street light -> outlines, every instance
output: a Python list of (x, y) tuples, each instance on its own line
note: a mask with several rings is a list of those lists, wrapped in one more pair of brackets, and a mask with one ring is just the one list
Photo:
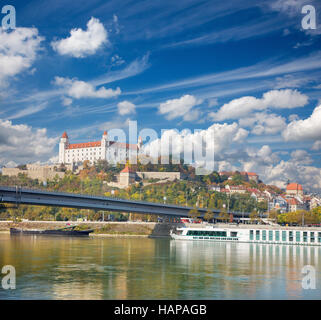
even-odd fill
[(166, 204), (166, 200), (167, 200), (166, 196), (163, 197), (164, 203), (165, 204)]

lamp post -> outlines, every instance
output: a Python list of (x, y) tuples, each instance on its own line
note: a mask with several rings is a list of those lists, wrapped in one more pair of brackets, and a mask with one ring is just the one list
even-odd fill
[(167, 200), (166, 196), (163, 197), (164, 203), (165, 204), (166, 204), (166, 200)]

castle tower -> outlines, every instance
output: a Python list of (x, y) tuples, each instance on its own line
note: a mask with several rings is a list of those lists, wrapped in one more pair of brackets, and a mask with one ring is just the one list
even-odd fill
[(62, 136), (60, 140), (59, 147), (59, 158), (58, 162), (61, 163), (65, 163), (65, 151), (69, 143), (68, 135), (67, 135), (66, 131), (65, 131)]
[(135, 183), (136, 177), (136, 172), (130, 168), (130, 166), (128, 162), (127, 161), (125, 168), (120, 172), (119, 177), (119, 183), (122, 185), (127, 187), (132, 184)]
[(101, 143), (101, 147), (102, 159), (105, 160), (107, 159), (107, 148), (109, 145), (108, 137), (107, 132), (108, 131), (104, 131), (104, 132), (102, 136)]

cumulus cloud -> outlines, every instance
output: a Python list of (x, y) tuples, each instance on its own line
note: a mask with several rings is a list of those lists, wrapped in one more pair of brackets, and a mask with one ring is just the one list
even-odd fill
[(298, 107), (302, 107), (308, 103), (308, 97), (296, 90), (286, 89), (284, 90), (272, 90), (268, 92), (264, 93), (261, 99), (256, 98), (252, 96), (247, 96), (232, 100), (228, 103), (224, 104), (217, 112), (211, 112), (209, 115), (212, 119), (217, 121), (221, 121), (229, 119), (237, 119), (248, 116), (254, 111), (263, 111), (267, 109), (277, 108), (284, 109), (289, 109)]
[(316, 107), (310, 117), (306, 119), (302, 120), (295, 120), (288, 124), (286, 128), (282, 134), (286, 141), (294, 141), (317, 140), (321, 140), (321, 105)]
[(9, 165), (13, 163), (20, 164), (38, 161), (46, 161), (54, 155), (54, 148), (58, 142), (58, 138), (50, 138), (47, 136), (47, 132), (45, 128), (41, 129), (34, 129), (31, 127), (23, 124), (15, 125), (10, 121), (0, 119), (0, 165)]
[[(115, 90), (111, 89), (106, 89), (105, 87), (101, 87), (97, 90), (92, 84), (76, 79), (72, 79), (60, 77), (56, 76), (53, 83), (58, 86), (64, 87), (66, 90), (66, 94), (70, 97), (77, 99), (84, 98), (110, 98), (115, 97), (121, 94), (121, 91), (119, 87)], [(66, 101), (70, 104), (70, 101)]]
[(8, 32), (0, 28), (0, 86), (6, 86), (8, 79), (30, 68), (35, 60), (38, 52), (41, 48), (40, 45), (44, 38), (39, 36), (37, 28), (16, 28), (15, 30)]
[(90, 55), (94, 54), (103, 44), (107, 44), (109, 43), (107, 31), (105, 29), (102, 23), (96, 18), (92, 17), (87, 24), (87, 30), (83, 30), (80, 28), (71, 29), (70, 33), (70, 37), (52, 42), (51, 44), (54, 50), (58, 52), (61, 55), (67, 55), (78, 58), (83, 58)]
[(160, 104), (158, 110), (159, 114), (165, 115), (166, 119), (171, 120), (182, 117), (186, 121), (192, 121), (197, 119), (200, 115), (199, 111), (193, 108), (198, 105), (202, 103), (202, 100), (197, 99), (191, 95), (185, 95), (180, 98), (168, 100), (165, 102)]
[(286, 125), (286, 119), (281, 116), (274, 114), (269, 114), (265, 112), (256, 113), (249, 117), (240, 119), (239, 122), (240, 126), (244, 127), (248, 127), (252, 128), (251, 133), (258, 135), (273, 135), (278, 133), (285, 129)]
[(319, 141), (315, 141), (311, 149), (317, 151), (317, 150), (321, 150), (321, 140), (317, 140)]
[(134, 104), (130, 102), (125, 100), (126, 101), (119, 102), (117, 105), (118, 109), (118, 113), (121, 115), (124, 115), (134, 113), (136, 108)]
[[(205, 139), (208, 134), (212, 132), (214, 137), (214, 151), (211, 148), (207, 149), (215, 154), (215, 161), (223, 161), (225, 152), (228, 152), (230, 146), (234, 143), (240, 144), (244, 142), (248, 135), (248, 131), (239, 127), (237, 123), (227, 124), (219, 124), (215, 123), (207, 129), (203, 130), (196, 130), (193, 132), (186, 129), (180, 132), (177, 130), (165, 130), (162, 134), (161, 138), (156, 139), (144, 146), (144, 150), (145, 154), (160, 155), (162, 149), (162, 155), (182, 155), (183, 152), (191, 153), (193, 150), (193, 145), (199, 144), (201, 138)], [(166, 146), (170, 140), (170, 149)]]
[(293, 159), (291, 159), (288, 161), (281, 160), (277, 165), (269, 167), (265, 172), (264, 178), (265, 183), (274, 184), (280, 187), (285, 187), (288, 180), (297, 182), (303, 185), (306, 190), (315, 190), (321, 188), (321, 169), (313, 166), (303, 165), (301, 161), (297, 161)]

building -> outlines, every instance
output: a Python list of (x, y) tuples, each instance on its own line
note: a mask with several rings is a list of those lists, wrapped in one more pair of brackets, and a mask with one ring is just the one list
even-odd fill
[(271, 210), (280, 211), (280, 213), (284, 213), (288, 211), (288, 204), (287, 199), (286, 199), (280, 195), (277, 195), (270, 199), (270, 200), (268, 203), (268, 211), (273, 211)]
[(228, 183), (225, 187), (226, 190), (228, 190), (228, 193), (232, 194), (235, 193), (244, 194), (248, 191), (247, 190), (244, 186), (229, 186)]
[(286, 194), (290, 196), (296, 196), (303, 197), (303, 189), (302, 185), (295, 183), (289, 183), (286, 188)]
[(223, 171), (218, 173), (220, 174), (218, 175), (222, 176), (226, 176), (229, 178), (227, 179), (232, 179), (233, 176), (238, 173), (243, 177), (245, 181), (255, 181), (257, 184), (259, 181), (259, 177), (256, 173), (252, 172), (242, 172), (234, 171), (236, 172), (230, 171)]
[(100, 160), (106, 160), (110, 163), (124, 162), (132, 156), (137, 156), (138, 152), (142, 149), (142, 139), (140, 136), (137, 144), (131, 144), (114, 141), (109, 141), (107, 132), (105, 131), (102, 136), (102, 140), (98, 141), (70, 144), (68, 136), (66, 132), (64, 132), (60, 140), (59, 147), (59, 158), (58, 162), (61, 163), (67, 164), (83, 162), (87, 160), (91, 163)]
[[(124, 169), (117, 175), (115, 177), (115, 181), (108, 183), (108, 186), (120, 188), (126, 188), (135, 183), (139, 181), (143, 182), (144, 186), (153, 183), (162, 183), (170, 181), (181, 180), (183, 176), (180, 172), (137, 172), (133, 170), (130, 166), (126, 165)], [(152, 182), (148, 182), (148, 180), (155, 180)]]
[(124, 169), (120, 172), (119, 177), (119, 184), (127, 187), (128, 186), (134, 183), (135, 183), (136, 179), (136, 172), (133, 170), (127, 165), (126, 165)]
[(240, 172), (241, 175), (248, 181), (253, 181), (257, 183), (259, 182), (259, 177), (256, 173), (252, 172)]
[(292, 197), (287, 199), (288, 207), (288, 212), (295, 212), (299, 210), (307, 210), (307, 206), (306, 205), (301, 199), (296, 197)]

